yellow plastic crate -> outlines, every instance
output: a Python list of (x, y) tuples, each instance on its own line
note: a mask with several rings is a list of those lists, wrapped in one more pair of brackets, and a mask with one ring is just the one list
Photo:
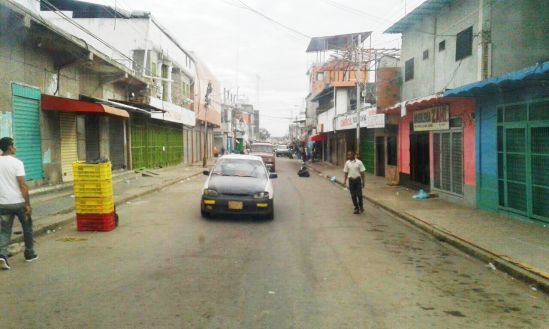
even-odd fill
[(99, 180), (95, 181), (91, 180), (86, 180), (74, 181), (74, 193), (75, 197), (87, 197), (85, 198), (103, 197), (104, 198), (113, 196), (113, 187), (112, 180)]
[(112, 179), (112, 166), (110, 162), (105, 163), (93, 164), (89, 164), (81, 161), (73, 163), (73, 173), (75, 181), (84, 180), (103, 180)]
[(114, 199), (111, 195), (111, 197), (97, 198), (75, 198), (75, 206), (77, 214), (103, 214), (110, 213), (114, 211)]

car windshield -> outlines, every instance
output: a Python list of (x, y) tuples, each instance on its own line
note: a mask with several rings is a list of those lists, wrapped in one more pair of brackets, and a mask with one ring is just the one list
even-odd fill
[(273, 151), (273, 149), (271, 145), (263, 144), (257, 144), (255, 145), (251, 145), (251, 152), (260, 153), (272, 153)]
[(266, 172), (263, 164), (261, 161), (249, 159), (220, 159), (215, 166), (212, 173), (215, 175), (245, 177), (266, 178)]

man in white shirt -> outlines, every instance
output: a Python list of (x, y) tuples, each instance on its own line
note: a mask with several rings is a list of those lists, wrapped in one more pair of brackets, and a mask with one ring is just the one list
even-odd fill
[(35, 261), (38, 257), (33, 250), (33, 234), (31, 214), (32, 210), (30, 203), (28, 187), (25, 181), (25, 172), (23, 162), (14, 157), (16, 150), (13, 139), (9, 137), (0, 138), (0, 149), (2, 153), (0, 156), (0, 268), (6, 270), (10, 269), (8, 261), (8, 246), (10, 241), (14, 217), (17, 216), (22, 226), (25, 245), (25, 250), (24, 255), (27, 262)]
[(357, 159), (355, 152), (347, 152), (347, 160), (344, 167), (344, 183), (349, 189), (351, 194), (352, 200), (354, 207), (354, 214), (364, 213), (363, 203), (362, 188), (364, 188), (364, 178), (365, 168), (361, 160)]

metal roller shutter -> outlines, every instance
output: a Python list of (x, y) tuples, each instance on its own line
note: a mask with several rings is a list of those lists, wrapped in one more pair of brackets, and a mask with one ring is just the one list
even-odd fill
[(91, 115), (86, 117), (85, 136), (86, 134), (86, 161), (94, 161), (99, 159), (100, 155), (100, 142), (99, 121), (99, 117), (97, 116)]
[(15, 84), (12, 84), (13, 129), (15, 142), (17, 147), (17, 157), (24, 163), (27, 180), (37, 180), (43, 178), (41, 143), (39, 112), (40, 90)]
[(73, 162), (78, 161), (77, 142), (76, 117), (75, 113), (64, 113), (59, 113), (61, 146), (61, 155), (62, 177), (63, 181), (70, 181), (74, 180), (72, 166)]
[(110, 158), (112, 165), (112, 169), (122, 169), (126, 167), (125, 160), (125, 132), (124, 121), (125, 120), (113, 117), (109, 117), (109, 142)]

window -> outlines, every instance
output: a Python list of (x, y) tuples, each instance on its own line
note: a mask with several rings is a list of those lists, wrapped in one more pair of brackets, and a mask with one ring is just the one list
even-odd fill
[(473, 37), (472, 32), (473, 31), (472, 26), (458, 33), (456, 39), (456, 61), (460, 60), (469, 56), (472, 54), (472, 42)]
[(438, 47), (439, 52), (442, 51), (446, 50), (445, 49), (446, 43), (445, 45), (445, 40), (444, 40), (440, 42), (439, 43), (439, 49)]
[(318, 72), (317, 75), (316, 80), (319, 81), (323, 81), (324, 79), (324, 73), (322, 72)]
[(424, 50), (423, 53), (423, 60), (425, 60), (429, 58), (429, 52), (428, 50)]
[(387, 136), (387, 165), (396, 166), (397, 164), (397, 137), (395, 136)]
[(414, 77), (414, 58), (411, 58), (405, 62), (405, 81), (408, 81), (413, 79)]

